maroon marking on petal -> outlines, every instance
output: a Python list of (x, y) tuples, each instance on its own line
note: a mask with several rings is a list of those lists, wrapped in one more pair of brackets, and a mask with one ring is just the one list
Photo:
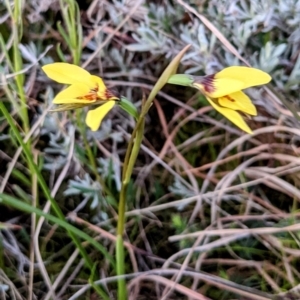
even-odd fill
[(77, 99), (90, 100), (92, 101), (93, 100), (97, 100), (98, 97), (97, 96), (95, 93), (90, 93), (83, 96), (79, 96), (75, 98)]
[(215, 74), (210, 75), (206, 76), (201, 79), (201, 84), (203, 85), (204, 89), (204, 91), (208, 93), (212, 93), (216, 90), (213, 83), (214, 83), (214, 80)]
[(224, 96), (224, 98), (225, 98), (232, 102), (235, 102), (235, 99), (232, 98), (228, 95)]
[(91, 101), (94, 100), (100, 100), (97, 94), (97, 93), (99, 89), (98, 85), (97, 84), (94, 88), (90, 89), (89, 93), (85, 95), (76, 97), (76, 99), (91, 100)]

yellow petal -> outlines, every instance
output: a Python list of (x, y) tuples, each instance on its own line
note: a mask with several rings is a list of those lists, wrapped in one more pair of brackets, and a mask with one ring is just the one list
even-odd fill
[(57, 82), (65, 84), (72, 84), (82, 82), (80, 83), (85, 83), (89, 85), (91, 84), (91, 80), (90, 78), (91, 76), (89, 72), (78, 66), (72, 64), (64, 63), (54, 63), (43, 66), (42, 68), (48, 77)]
[(97, 100), (81, 99), (77, 99), (78, 97), (82, 97), (88, 94), (89, 94), (90, 90), (88, 86), (84, 84), (80, 83), (79, 83), (72, 85), (67, 88), (56, 95), (57, 96), (53, 99), (53, 103), (56, 104), (77, 103), (92, 103), (96, 101)]
[(256, 108), (251, 101), (251, 100), (246, 94), (241, 91), (239, 91), (220, 98), (218, 100), (218, 104), (219, 102), (220, 106), (235, 110), (237, 110), (241, 111), (250, 115), (257, 115), (257, 111)]
[(229, 78), (231, 79), (238, 80), (243, 82), (243, 86), (242, 89), (244, 89), (253, 86), (265, 84), (271, 81), (271, 76), (265, 72), (255, 68), (253, 68), (242, 66), (233, 66), (226, 68), (219, 72), (215, 74), (215, 79)]
[(213, 107), (214, 108), (220, 113), (228, 119), (238, 127), (244, 131), (250, 134), (253, 132), (245, 122), (239, 113), (231, 109), (227, 108), (221, 107), (214, 102), (213, 100), (208, 97), (207, 98), (207, 99)]
[(88, 111), (86, 118), (86, 124), (90, 127), (92, 131), (97, 131), (103, 119), (110, 110), (114, 107), (115, 103), (115, 101), (108, 101), (108, 102), (104, 104), (93, 110)]

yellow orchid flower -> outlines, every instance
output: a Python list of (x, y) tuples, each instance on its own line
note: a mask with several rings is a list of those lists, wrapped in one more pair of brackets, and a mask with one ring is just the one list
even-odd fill
[(198, 89), (202, 92), (213, 107), (220, 113), (241, 129), (248, 133), (252, 133), (252, 131), (238, 112), (239, 111), (249, 115), (257, 115), (257, 112), (249, 97), (240, 90), (250, 87), (265, 84), (271, 81), (271, 76), (261, 70), (253, 68), (240, 66), (231, 66), (217, 73), (199, 78), (194, 77), (194, 80), (192, 86)]
[(79, 108), (92, 105), (97, 105), (102, 104), (102, 105), (92, 110), (88, 111), (86, 118), (86, 124), (90, 127), (92, 131), (96, 131), (99, 128), (102, 121), (106, 114), (112, 109), (119, 98), (106, 88), (105, 84), (101, 78), (90, 74), (89, 72), (78, 66), (66, 63), (53, 63), (41, 67), (48, 77), (57, 82), (64, 84), (69, 84), (70, 86), (56, 95), (52, 102), (61, 106), (51, 111), (62, 111)]

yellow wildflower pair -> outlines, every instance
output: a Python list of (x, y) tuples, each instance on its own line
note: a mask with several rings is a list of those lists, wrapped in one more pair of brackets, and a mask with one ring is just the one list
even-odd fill
[[(242, 117), (239, 112), (254, 116), (258, 114), (249, 97), (241, 90), (254, 86), (265, 84), (269, 82), (271, 78), (268, 74), (258, 69), (240, 66), (231, 66), (215, 74), (200, 77), (183, 74), (178, 74), (171, 76), (168, 83), (189, 86), (199, 89), (204, 95), (212, 106), (216, 110), (223, 115), (241, 129), (248, 133), (253, 133)], [(104, 117), (114, 106), (118, 102), (122, 108), (135, 117), (137, 117), (137, 113), (135, 107), (128, 101), (119, 98), (107, 89), (102, 79), (77, 66), (65, 63), (54, 63), (45, 66), (42, 68), (48, 77), (60, 83), (71, 85), (61, 92), (54, 98), (53, 103), (61, 106), (53, 111), (59, 111), (73, 109), (93, 105), (102, 105), (88, 112), (86, 118), (86, 123), (94, 132), (98, 129)]]
[(93, 110), (89, 110), (86, 116), (86, 123), (94, 132), (98, 129), (104, 117), (114, 106), (120, 99), (109, 90), (106, 87), (102, 79), (99, 77), (93, 75), (78, 66), (66, 63), (53, 63), (41, 67), (48, 77), (60, 83), (70, 85), (69, 87), (57, 94), (53, 101), (54, 104), (58, 104), (60, 106), (52, 111), (62, 111), (79, 108), (92, 105), (102, 105)]

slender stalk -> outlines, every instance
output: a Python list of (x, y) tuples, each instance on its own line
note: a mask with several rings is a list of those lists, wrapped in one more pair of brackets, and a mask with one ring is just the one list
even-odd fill
[[(142, 108), (142, 110), (136, 125), (133, 131), (126, 151), (122, 175), (122, 184), (119, 199), (118, 218), (116, 251), (117, 273), (118, 276), (125, 274), (125, 260), (123, 239), (123, 235), (125, 224), (126, 200), (127, 189), (140, 148), (143, 138), (145, 117), (149, 110), (156, 95), (167, 82), (170, 77), (175, 74), (181, 59), (190, 46), (188, 45), (180, 51), (164, 71), (154, 86)], [(125, 280), (119, 277), (118, 284), (118, 299), (120, 300), (127, 299), (127, 293)]]
[(122, 184), (120, 194), (118, 212), (119, 212), (118, 219), (117, 235), (122, 236), (124, 231), (126, 204), (126, 198), (127, 188), (131, 177), (135, 162), (139, 152), (143, 137), (144, 133), (144, 121), (145, 119), (143, 115), (141, 118), (140, 126), (135, 128), (137, 128), (136, 138), (133, 142), (133, 146), (130, 157), (129, 158), (127, 163), (126, 161), (126, 168), (123, 169), (124, 173), (122, 180)]

